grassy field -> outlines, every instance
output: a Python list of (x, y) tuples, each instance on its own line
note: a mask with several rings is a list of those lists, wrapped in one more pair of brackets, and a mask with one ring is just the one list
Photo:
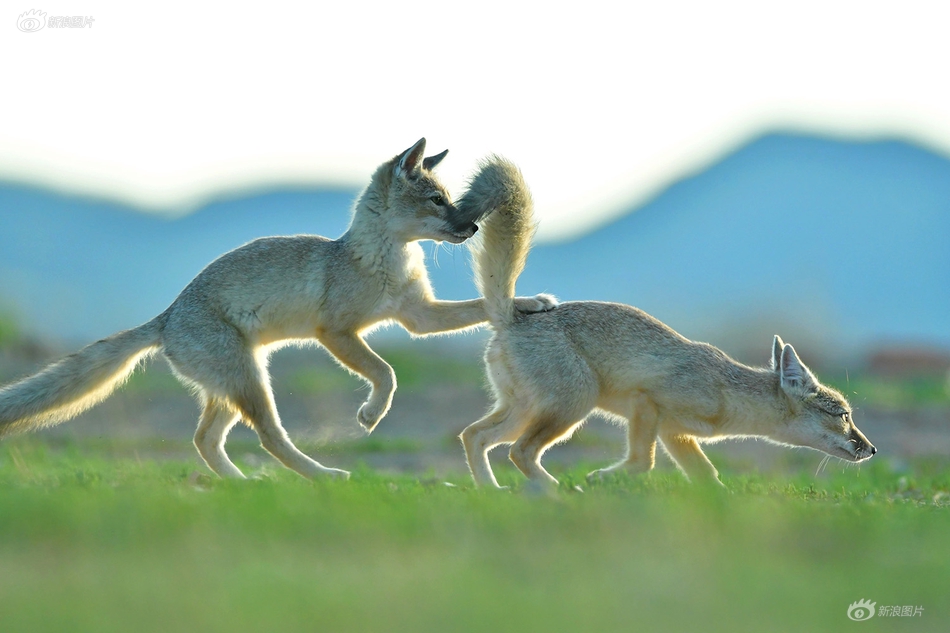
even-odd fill
[[(465, 476), (383, 476), (359, 467), (349, 482), (308, 482), (275, 466), (258, 467), (255, 481), (229, 482), (213, 479), (185, 457), (135, 458), (155, 450), (88, 441), (49, 445), (35, 437), (0, 444), (0, 630), (7, 631), (796, 631), (945, 631), (950, 623), (946, 600), (950, 563), (950, 472), (945, 461), (914, 461), (897, 473), (885, 459), (816, 479), (812, 471), (785, 478), (736, 472), (718, 460), (730, 493), (697, 489), (673, 471), (588, 485), (583, 479), (587, 466), (557, 471), (564, 485), (556, 497), (534, 497), (519, 489), (523, 478), (499, 463), (499, 477), (514, 486), (513, 492), (475, 491)], [(924, 607), (922, 616), (848, 620), (848, 605), (862, 598), (884, 605)]]

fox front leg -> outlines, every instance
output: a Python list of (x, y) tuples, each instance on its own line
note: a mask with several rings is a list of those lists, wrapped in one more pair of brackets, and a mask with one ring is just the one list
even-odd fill
[(393, 368), (374, 352), (358, 334), (351, 332), (320, 332), (317, 337), (321, 344), (345, 366), (368, 381), (372, 389), (368, 398), (360, 408), (357, 415), (359, 423), (370, 433), (389, 410), (396, 387), (396, 377)]
[(664, 447), (669, 455), (692, 482), (697, 483), (709, 484), (720, 487), (724, 487), (719, 477), (718, 471), (705, 455), (695, 438), (687, 435), (665, 434), (660, 437)]
[[(410, 302), (404, 303), (398, 317), (399, 322), (411, 333), (421, 335), (464, 329), (487, 321), (488, 317), (485, 311), (483, 298), (463, 301), (447, 301), (437, 300), (426, 297), (421, 297)], [(515, 297), (514, 302), (515, 308), (524, 313), (542, 312), (554, 309), (558, 304), (557, 299), (551, 295), (541, 294), (532, 297)]]
[(632, 399), (630, 405), (631, 409), (627, 427), (627, 451), (623, 460), (609, 467), (591, 472), (588, 476), (588, 480), (601, 479), (607, 474), (621, 470), (634, 474), (649, 473), (654, 467), (659, 421), (659, 414), (654, 403), (645, 396), (641, 395)]

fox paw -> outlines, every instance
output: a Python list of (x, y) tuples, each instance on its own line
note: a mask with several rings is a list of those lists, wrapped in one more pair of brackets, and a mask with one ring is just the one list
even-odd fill
[(650, 460), (646, 459), (630, 459), (628, 458), (605, 468), (596, 470), (587, 475), (587, 482), (602, 481), (614, 474), (624, 474), (632, 476), (638, 476), (646, 474), (652, 471), (654, 467), (654, 463)]
[(559, 304), (557, 298), (550, 294), (543, 293), (530, 297), (515, 297), (515, 308), (521, 312), (528, 313), (545, 312), (555, 309)]
[(591, 472), (586, 476), (586, 480), (590, 483), (595, 482), (602, 482), (619, 472), (625, 472), (631, 474), (637, 474), (641, 472), (647, 472), (639, 469), (632, 468), (625, 464), (618, 465), (596, 470)]
[(610, 469), (599, 469), (589, 473), (586, 477), (586, 481), (590, 482), (603, 481), (605, 477), (610, 472)]
[(325, 476), (335, 480), (345, 481), (350, 478), (350, 472), (345, 470), (332, 468), (327, 468), (321, 473)]
[(384, 407), (380, 407), (371, 401), (366, 401), (360, 408), (357, 415), (358, 422), (363, 426), (367, 433), (371, 433), (385, 415), (388, 409), (388, 405)]
[(537, 497), (556, 497), (558, 493), (558, 482), (538, 479), (531, 479), (525, 484), (521, 490), (523, 495)]

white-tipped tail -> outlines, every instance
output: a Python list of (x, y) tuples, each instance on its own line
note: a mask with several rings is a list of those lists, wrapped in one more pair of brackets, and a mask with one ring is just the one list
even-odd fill
[(130, 375), (142, 358), (159, 347), (163, 320), (161, 316), (137, 328), (121, 332), (89, 345), (78, 352), (48, 366), (38, 373), (0, 389), (0, 436), (32, 430), (64, 421), (75, 416), (103, 400)]
[(457, 203), (457, 207), (465, 214), (472, 217), (485, 218), (476, 237), (469, 241), (473, 254), (476, 283), (485, 300), (486, 309), (490, 322), (495, 326), (507, 324), (514, 315), (515, 284), (524, 267), (536, 227), (533, 216), (533, 204), (530, 192), (519, 169), (512, 162), (497, 156), (492, 156), (482, 162), (467, 191)]

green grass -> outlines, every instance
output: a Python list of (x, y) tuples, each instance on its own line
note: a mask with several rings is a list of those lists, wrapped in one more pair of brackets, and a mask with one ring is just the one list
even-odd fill
[[(584, 467), (559, 472), (563, 490), (554, 497), (534, 497), (521, 490), (522, 477), (499, 463), (499, 476), (514, 492), (476, 491), (462, 474), (450, 478), (451, 487), (430, 475), (385, 477), (358, 468), (349, 482), (308, 482), (275, 466), (259, 480), (231, 482), (211, 478), (192, 460), (136, 460), (132, 452), (83, 443), (49, 447), (35, 438), (0, 444), (0, 628), (4, 631), (709, 631), (941, 631), (947, 628), (946, 588), (950, 562), (950, 473), (946, 461), (914, 462), (898, 474), (884, 461), (841, 470), (817, 481), (809, 471), (790, 478), (737, 475), (722, 467), (729, 494), (690, 486), (676, 473), (656, 473), (644, 478), (619, 477), (593, 486), (583, 482)], [(865, 598), (883, 605), (924, 606), (924, 616), (851, 622), (846, 616), (848, 604)]]

